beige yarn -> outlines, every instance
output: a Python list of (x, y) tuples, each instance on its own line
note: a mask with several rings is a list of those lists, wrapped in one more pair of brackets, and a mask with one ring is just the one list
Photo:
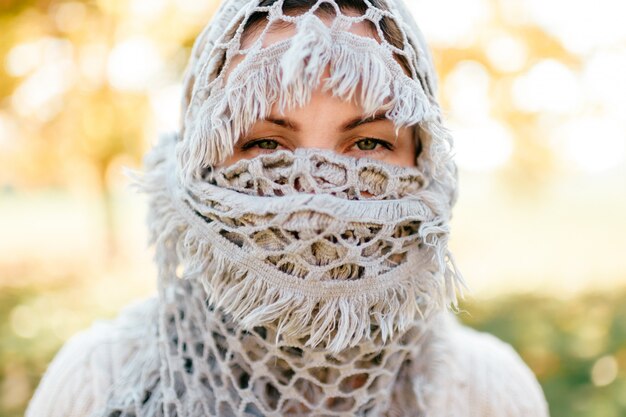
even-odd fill
[[(435, 96), (435, 77), (423, 39), (400, 0), (363, 0), (368, 10), (361, 16), (345, 15), (334, 0), (318, 0), (309, 10), (297, 15), (285, 15), (280, 0), (261, 8), (258, 0), (226, 0), (195, 44), (184, 84), (183, 121), (179, 134), (165, 135), (146, 158), (146, 174), (137, 178), (138, 187), (150, 197), (149, 224), (159, 272), (157, 305), (130, 326), (140, 339), (127, 350), (104, 399), (89, 408), (90, 415), (103, 417), (282, 416), (460, 416), (465, 408), (462, 398), (474, 398), (466, 377), (477, 362), (460, 347), (457, 328), (446, 315), (463, 283), (447, 246), (452, 205), (456, 199), (456, 167), (450, 158), (451, 138), (443, 126)], [(233, 145), (256, 120), (266, 117), (275, 102), (283, 109), (304, 105), (320, 82), (325, 90), (343, 99), (357, 101), (368, 115), (383, 110), (396, 127), (417, 125), (422, 148), (414, 167), (399, 167), (368, 158), (358, 159), (319, 149), (280, 151), (217, 168), (233, 151)], [(269, 18), (258, 40), (246, 49), (241, 49), (242, 30), (251, 13), (265, 10)], [(465, 415), (487, 417), (495, 410), (509, 410), (507, 395), (490, 386), (482, 408), (471, 408)], [(525, 383), (532, 399), (502, 416), (547, 415), (536, 386)], [(278, 20), (292, 24), (297, 30), (291, 38), (263, 47), (264, 34)], [(385, 38), (380, 25), (382, 17), (395, 21), (403, 36), (402, 48), (393, 47)], [(353, 23), (370, 21), (379, 39), (359, 36), (348, 31)], [(333, 22), (322, 21), (315, 12), (324, 2), (335, 10)], [(396, 59), (402, 56), (410, 68), (408, 76)], [(491, 398), (504, 402), (500, 408), (489, 408)], [(465, 361), (466, 373), (454, 367)], [(329, 64), (330, 77), (320, 79)], [(476, 381), (492, 380), (481, 374)]]
[[(396, 166), (369, 159), (355, 159), (319, 149), (302, 149), (263, 155), (223, 168), (208, 171), (202, 180), (182, 188), (173, 175), (175, 136), (171, 136), (152, 152), (142, 187), (152, 195), (152, 227), (160, 263), (161, 318), (158, 333), (160, 352), (143, 352), (136, 360), (141, 372), (131, 368), (132, 383), (124, 378), (115, 388), (104, 416), (121, 415), (312, 415), (400, 415), (398, 410), (416, 409), (418, 399), (413, 384), (396, 384), (422, 349), (419, 338), (433, 338), (426, 329), (454, 298), (459, 278), (447, 262), (447, 211), (424, 186), (427, 182), (418, 168)], [(421, 353), (420, 362), (433, 358)]]
[[(181, 174), (188, 180), (205, 167), (217, 164), (232, 152), (234, 142), (257, 120), (268, 116), (273, 103), (277, 102), (281, 110), (302, 105), (308, 102), (315, 87), (321, 83), (323, 90), (343, 99), (358, 101), (367, 115), (386, 109), (387, 117), (399, 127), (419, 124), (425, 145), (430, 147), (422, 161), (426, 174), (441, 177), (455, 175), (455, 167), (449, 159), (451, 139), (441, 124), (439, 107), (435, 95), (435, 76), (426, 45), (412, 17), (406, 10), (402, 1), (378, 0), (376, 8), (370, 0), (364, 0), (368, 11), (360, 16), (344, 15), (333, 0), (318, 0), (310, 10), (296, 16), (282, 14), (282, 0), (268, 7), (259, 7), (256, 0), (232, 0), (223, 2), (214, 19), (199, 36), (193, 48), (191, 61), (184, 82), (182, 138), (178, 151)], [(267, 23), (255, 42), (247, 49), (239, 48), (245, 22), (253, 12), (268, 12)], [(263, 48), (264, 36), (279, 21), (296, 26), (296, 35)], [(392, 46), (383, 35), (380, 22), (383, 17), (391, 19), (398, 25), (405, 41), (402, 49)], [(370, 22), (378, 36), (378, 40), (348, 32), (352, 24)], [(332, 5), (336, 15), (328, 27), (315, 13), (322, 4)], [(411, 76), (406, 76), (395, 56), (403, 56), (411, 69)], [(326, 65), (330, 65), (330, 77), (321, 79)], [(453, 188), (454, 178), (445, 178), (446, 185)]]
[[(455, 299), (458, 278), (446, 246), (451, 205), (455, 198), (455, 171), (444, 153), (450, 141), (440, 123), (428, 76), (418, 64), (422, 58), (392, 2), (369, 7), (363, 16), (345, 16), (332, 0), (336, 15), (329, 27), (314, 13), (322, 1), (298, 16), (282, 14), (282, 0), (269, 7), (257, 7), (255, 1), (225, 2), (209, 29), (198, 38), (186, 82), (189, 99), (179, 142), (174, 136), (154, 150), (142, 188), (153, 196), (151, 221), (160, 273), (161, 323), (159, 328), (161, 375), (158, 382), (153, 375), (119, 386), (103, 415), (126, 413), (130, 415), (245, 415), (252, 409), (259, 415), (285, 415), (306, 412), (329, 415), (380, 415), (393, 408), (389, 401), (390, 385), (379, 386), (380, 372), (385, 372), (387, 383), (397, 379), (402, 365), (417, 346), (399, 348), (397, 340), (425, 325)], [(234, 142), (258, 119), (267, 116), (272, 103), (278, 101), (281, 110), (307, 103), (327, 64), (332, 75), (322, 81), (325, 89), (346, 100), (358, 100), (367, 115), (384, 109), (397, 126), (421, 124), (424, 150), (416, 168), (401, 168), (371, 160), (357, 160), (318, 150), (280, 152), (213, 171), (212, 167), (232, 152)], [(241, 341), (256, 327), (273, 338), (255, 342), (275, 351), (277, 346), (302, 352), (303, 356), (327, 358), (298, 366), (298, 357), (282, 355), (268, 371), (310, 375), (296, 384), (266, 376), (244, 358), (249, 347)], [(344, 353), (355, 348), (362, 361), (373, 353), (398, 357), (393, 363), (370, 364), (360, 377), (365, 389), (340, 392), (341, 384), (359, 373), (351, 361), (338, 361), (332, 368), (326, 355)], [(268, 11), (268, 21), (257, 41), (245, 51), (239, 47), (245, 21), (252, 12)], [(276, 20), (292, 23), (298, 29), (293, 37), (263, 48), (263, 37)], [(387, 43), (379, 24), (383, 15), (395, 20), (407, 41), (401, 50)], [(378, 41), (347, 32), (352, 24), (370, 20), (379, 37)], [(328, 373), (337, 372), (341, 379), (323, 388), (310, 379), (316, 366)], [(237, 367), (253, 381), (250, 390), (237, 385)], [(218, 366), (211, 359), (218, 352), (238, 357)], [(410, 65), (411, 77), (407, 76), (394, 58), (401, 54)], [(139, 386), (149, 398), (138, 405), (136, 399)], [(214, 350), (207, 349), (208, 334), (213, 335)], [(233, 322), (230, 336), (222, 330), (227, 322)], [(219, 393), (221, 384), (231, 387)]]

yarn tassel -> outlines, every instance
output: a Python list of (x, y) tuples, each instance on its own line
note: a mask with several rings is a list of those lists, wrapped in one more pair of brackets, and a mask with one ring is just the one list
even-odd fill
[[(268, 116), (274, 103), (278, 105), (279, 111), (304, 105), (310, 100), (313, 90), (321, 83), (322, 91), (328, 91), (346, 101), (356, 100), (363, 108), (364, 114), (371, 115), (382, 109), (394, 123), (397, 131), (401, 126), (432, 120), (439, 115), (436, 105), (430, 102), (420, 83), (406, 76), (390, 51), (381, 47), (374, 39), (364, 38), (344, 31), (336, 34), (334, 39), (324, 23), (313, 14), (299, 21), (296, 34), (286, 42), (281, 42), (260, 50), (251, 50), (245, 58), (233, 68), (226, 81), (218, 79), (211, 92), (195, 114), (189, 120), (178, 150), (180, 168), (183, 172), (182, 178), (188, 183), (199, 170), (219, 163), (232, 153), (234, 144), (258, 120)], [(322, 75), (329, 64), (330, 76), (322, 79)]]

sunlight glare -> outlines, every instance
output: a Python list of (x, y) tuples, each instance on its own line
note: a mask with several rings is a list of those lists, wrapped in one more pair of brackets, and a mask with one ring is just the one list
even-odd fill
[(161, 57), (154, 41), (146, 37), (140, 37), (138, 36), (124, 40), (116, 45), (110, 53), (107, 68), (108, 78), (111, 85), (116, 89), (128, 91), (144, 91), (153, 86), (157, 79), (163, 72), (164, 63)]
[(157, 125), (157, 129), (160, 131), (170, 131), (179, 129), (181, 107), (180, 103), (180, 99), (182, 92), (182, 84), (177, 84), (175, 85), (171, 85), (153, 92), (150, 95), (150, 101), (155, 117)]
[(83, 3), (73, 1), (58, 4), (53, 7), (51, 12), (55, 23), (58, 29), (63, 32), (70, 33), (79, 30), (84, 23), (87, 12), (86, 7)]
[(163, 12), (167, 5), (167, 0), (132, 0), (130, 3), (130, 11), (135, 17), (147, 20), (153, 19), (158, 17)]
[(563, 157), (572, 162), (580, 169), (587, 173), (596, 173), (610, 170), (624, 163), (626, 155), (626, 128), (614, 120), (605, 117), (601, 118), (587, 117), (580, 119), (575, 119), (560, 128), (555, 145), (557, 145), (556, 154), (563, 152)]
[(5, 113), (0, 111), (0, 148), (4, 152), (13, 145), (15, 145), (17, 142), (18, 127), (12, 117)]
[(211, 10), (215, 5), (215, 1), (209, 1), (187, 0), (174, 0), (175, 5), (179, 10), (183, 12), (191, 15), (196, 14), (203, 14)]
[(411, 0), (406, 3), (430, 44), (440, 46), (449, 46), (460, 47), (471, 44), (478, 31), (489, 19), (491, 10), (486, 0), (441, 0), (437, 1), (425, 0)]
[(582, 74), (583, 83), (587, 95), (599, 103), (611, 108), (622, 109), (622, 115), (626, 108), (626, 82), (622, 81), (626, 73), (626, 54), (622, 52), (602, 51), (593, 55), (586, 64)]
[(541, 112), (568, 113), (574, 111), (580, 107), (583, 99), (578, 76), (570, 69), (560, 62), (553, 59), (544, 59), (536, 64), (525, 74), (517, 78), (513, 85), (513, 100), (516, 107), (523, 111), (534, 112)]
[(471, 122), (480, 119), (484, 119), (488, 118), (490, 107), (489, 91), (490, 81), (489, 75), (483, 65), (475, 61), (462, 61), (452, 70), (446, 78), (443, 91), (450, 104), (451, 115), (455, 120)]
[(490, 63), (499, 71), (504, 73), (521, 71), (528, 60), (528, 49), (525, 43), (521, 40), (513, 36), (501, 35), (490, 39), (486, 46), (486, 53)]
[(466, 124), (462, 124), (456, 125), (451, 123), (451, 128), (454, 139), (455, 154), (455, 158), (460, 167), (472, 171), (480, 171), (485, 172), (494, 170), (506, 164), (509, 160), (513, 151), (513, 136), (508, 127), (495, 120), (490, 119), (474, 125)]
[(98, 88), (105, 82), (106, 76), (107, 58), (109, 51), (108, 46), (103, 42), (94, 42), (83, 45), (80, 51), (78, 64), (81, 74), (86, 81), (87, 82), (82, 84), (93, 88)]
[(586, 1), (556, 0), (530, 0), (526, 3), (530, 15), (535, 22), (542, 26), (545, 30), (559, 38), (565, 47), (575, 53), (583, 54), (589, 52), (593, 49), (626, 41), (626, 26), (623, 21), (626, 14), (626, 5), (623, 1), (607, 0), (595, 0), (590, 10), (590, 3)]
[(37, 335), (41, 327), (41, 316), (36, 313), (29, 305), (21, 304), (12, 309), (10, 316), (10, 324), (14, 334), (22, 338), (26, 338), (27, 339), (32, 338)]
[(23, 117), (33, 116), (43, 122), (48, 121), (58, 113), (62, 104), (62, 95), (68, 91), (76, 82), (76, 69), (73, 60), (61, 60), (61, 61), (45, 64), (41, 66), (18, 87), (13, 94), (11, 103), (16, 111)]
[(5, 61), (5, 68), (8, 74), (15, 77), (21, 77), (34, 70), (40, 64), (41, 56), (40, 45), (37, 41), (33, 42), (22, 43), (15, 46), (9, 51)]
[(19, 44), (13, 47), (8, 54), (5, 63), (5, 67), (8, 73), (15, 77), (22, 77), (32, 72), (45, 63), (50, 63), (62, 60), (72, 59), (73, 47), (69, 40), (47, 36), (36, 40)]

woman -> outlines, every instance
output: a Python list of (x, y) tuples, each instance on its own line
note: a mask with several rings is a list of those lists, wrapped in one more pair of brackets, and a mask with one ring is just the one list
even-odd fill
[(151, 198), (149, 219), (159, 272), (159, 296), (128, 309), (116, 321), (95, 326), (70, 340), (50, 366), (28, 409), (28, 416), (281, 416), (291, 415), (366, 416), (547, 416), (546, 402), (534, 376), (506, 343), (460, 326), (446, 310), (463, 284), (447, 248), (450, 213), (456, 197), (456, 167), (449, 157), (451, 140), (443, 127), (435, 94), (435, 77), (427, 49), (414, 22), (399, 0), (226, 0), (196, 42), (185, 80), (184, 119), (179, 133), (166, 136), (146, 157), (146, 174), (138, 182)]

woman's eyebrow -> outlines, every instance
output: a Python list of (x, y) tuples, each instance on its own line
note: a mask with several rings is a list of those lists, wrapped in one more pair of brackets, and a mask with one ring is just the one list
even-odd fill
[(351, 120), (344, 125), (342, 129), (344, 131), (350, 130), (355, 128), (364, 124), (370, 123), (381, 120), (388, 120), (386, 116), (386, 111), (381, 111), (383, 112), (379, 112), (372, 116), (366, 117), (365, 118), (361, 116)]
[(276, 118), (269, 116), (271, 117), (266, 117), (264, 120), (271, 123), (294, 131), (298, 131), (299, 129), (297, 123), (293, 122), (290, 120), (286, 118)]
[[(381, 120), (389, 120), (386, 116), (386, 111), (382, 111), (372, 116), (365, 117), (361, 116), (352, 119), (345, 123), (341, 129), (343, 131), (347, 131), (355, 128), (364, 124), (370, 123)], [(288, 129), (295, 131), (299, 130), (298, 124), (294, 122), (287, 118), (275, 118), (270, 116), (264, 119), (266, 121)]]

